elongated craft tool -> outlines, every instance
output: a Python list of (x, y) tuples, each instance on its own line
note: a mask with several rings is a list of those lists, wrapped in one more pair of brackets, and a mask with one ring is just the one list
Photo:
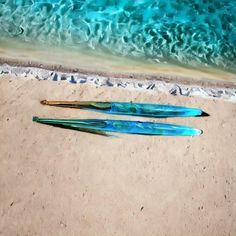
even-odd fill
[(137, 116), (150, 117), (162, 118), (167, 117), (180, 117), (201, 116), (207, 116), (209, 115), (200, 109), (196, 108), (190, 108), (186, 107), (169, 105), (151, 104), (140, 103), (116, 102), (106, 102), (84, 101), (52, 101), (42, 100), (41, 104), (60, 107), (71, 108), (83, 109), (88, 110), (92, 110), (96, 111), (110, 114), (125, 115)]
[(92, 119), (55, 119), (45, 118), (33, 117), (33, 121), (40, 123), (51, 125), (64, 128), (99, 134), (103, 135), (107, 135), (106, 131), (107, 132), (113, 132), (133, 134), (146, 135), (151, 135), (172, 136), (199, 136), (202, 132), (201, 130), (185, 126), (152, 122), (133, 121), (127, 120), (114, 120)]

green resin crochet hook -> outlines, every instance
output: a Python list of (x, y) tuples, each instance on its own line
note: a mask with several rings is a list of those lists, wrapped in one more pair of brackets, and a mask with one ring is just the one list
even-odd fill
[(41, 104), (60, 107), (70, 108), (74, 108), (87, 110), (91, 110), (105, 113), (109, 114), (124, 115), (138, 116), (149, 117), (161, 118), (170, 117), (180, 117), (201, 116), (207, 116), (209, 115), (200, 109), (196, 108), (190, 108), (186, 107), (169, 105), (151, 104), (140, 103), (122, 102), (105, 102), (83, 101), (52, 101), (42, 100)]
[(40, 123), (45, 124), (51, 125), (64, 128), (73, 129), (81, 131), (99, 134), (103, 135), (107, 135), (106, 131), (107, 132), (113, 132), (133, 134), (146, 135), (151, 135), (172, 136), (199, 136), (202, 132), (201, 130), (185, 126), (170, 124), (159, 123), (153, 122), (133, 121), (127, 120), (115, 120), (93, 119), (55, 119), (45, 118), (33, 117), (33, 121)]

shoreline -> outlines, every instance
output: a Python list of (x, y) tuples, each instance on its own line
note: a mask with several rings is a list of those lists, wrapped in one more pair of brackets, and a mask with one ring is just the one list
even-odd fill
[[(196, 79), (191, 76), (180, 74), (182, 75), (173, 72), (168, 74), (169, 73), (164, 73), (160, 72), (156, 73), (142, 73), (128, 72), (124, 73), (118, 72), (106, 72), (102, 70), (101, 71), (82, 68), (75, 66), (62, 65), (57, 63), (54, 64), (52, 63), (41, 62), (36, 60), (28, 61), (30, 60), (17, 59), (2, 57), (0, 55), (0, 66), (6, 64), (10, 66), (17, 67), (29, 67), (55, 71), (63, 73), (78, 73), (86, 75), (90, 75), (108, 77), (117, 77), (126, 79), (127, 78), (139, 80), (154, 80), (166, 82), (177, 83), (187, 85), (195, 85), (205, 87), (232, 88), (236, 88), (236, 81), (227, 80), (207, 79), (201, 79), (196, 76)], [(191, 70), (196, 73), (199, 71)], [(234, 78), (236, 79), (236, 74)]]
[(169, 78), (162, 75), (158, 76), (144, 76), (130, 75), (129, 77), (120, 75), (109, 75), (101, 73), (94, 73), (73, 68), (65, 68), (60, 66), (31, 63), (25, 64), (17, 61), (6, 64), (6, 59), (4, 65), (0, 58), (0, 77), (3, 75), (13, 75), (18, 78), (23, 77), (31, 79), (68, 82), (74, 84), (91, 84), (97, 87), (106, 87), (121, 88), (131, 90), (145, 90), (151, 92), (169, 94), (175, 96), (200, 97), (210, 99), (216, 99), (233, 102), (236, 102), (236, 85), (228, 84), (223, 85), (216, 82), (197, 81), (199, 83), (195, 83), (186, 79), (178, 78)]
[(67, 73), (73, 73), (77, 72), (88, 75), (97, 75), (109, 77), (130, 78), (134, 78), (138, 80), (159, 80), (167, 82), (171, 82), (189, 85), (197, 85), (205, 87), (236, 87), (236, 74), (225, 70), (209, 67), (186, 67), (169, 63), (157, 63), (145, 60), (141, 60), (109, 54), (101, 51), (86, 51), (83, 49), (74, 49), (69, 47), (49, 46), (33, 43), (18, 41), (11, 39), (8, 40), (0, 39), (0, 65), (6, 63), (13, 66), (28, 67), (35, 67)]

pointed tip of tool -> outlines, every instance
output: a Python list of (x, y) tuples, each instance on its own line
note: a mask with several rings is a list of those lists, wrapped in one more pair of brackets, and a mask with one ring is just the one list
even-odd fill
[(37, 116), (33, 116), (32, 120), (33, 122), (37, 122), (39, 118)]
[(199, 116), (198, 114), (198, 117), (206, 117), (211, 116), (209, 114), (203, 111), (202, 112)]
[(209, 114), (203, 111), (201, 115), (201, 116), (206, 117), (211, 116)]
[(43, 105), (47, 105), (48, 103), (48, 101), (47, 100), (43, 100), (39, 102)]

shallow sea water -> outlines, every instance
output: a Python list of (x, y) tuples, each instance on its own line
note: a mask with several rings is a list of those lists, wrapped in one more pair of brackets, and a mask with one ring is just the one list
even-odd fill
[(91, 0), (0, 0), (0, 39), (12, 38), (23, 41), (37, 43), (41, 45), (69, 47), (79, 51), (99, 51), (120, 56), (159, 63), (168, 63), (188, 67), (217, 68), (236, 73), (236, 0), (158, 0), (139, 0), (135, 1), (127, 0), (101, 0), (97, 1)]

